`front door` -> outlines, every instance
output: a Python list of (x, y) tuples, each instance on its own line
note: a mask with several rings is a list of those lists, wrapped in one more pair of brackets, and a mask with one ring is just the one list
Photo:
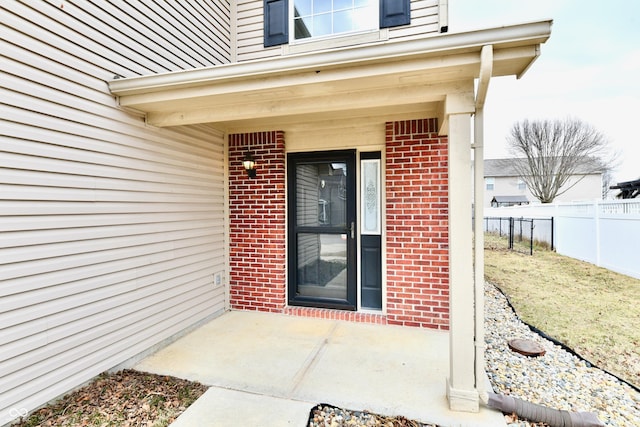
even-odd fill
[(293, 153), (288, 155), (288, 257), (289, 261), (288, 278), (288, 299), (290, 305), (308, 306), (356, 310), (357, 285), (356, 264), (356, 207), (355, 150), (309, 153)]

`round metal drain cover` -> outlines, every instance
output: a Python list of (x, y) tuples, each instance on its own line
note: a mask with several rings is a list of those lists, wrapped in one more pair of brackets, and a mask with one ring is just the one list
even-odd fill
[(536, 357), (544, 355), (546, 351), (541, 345), (531, 340), (521, 339), (513, 339), (508, 342), (508, 345), (511, 350), (526, 356)]

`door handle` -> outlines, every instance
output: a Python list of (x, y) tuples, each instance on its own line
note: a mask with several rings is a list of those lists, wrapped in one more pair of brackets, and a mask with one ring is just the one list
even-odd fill
[(353, 220), (350, 224), (350, 233), (351, 239), (355, 239), (355, 223)]

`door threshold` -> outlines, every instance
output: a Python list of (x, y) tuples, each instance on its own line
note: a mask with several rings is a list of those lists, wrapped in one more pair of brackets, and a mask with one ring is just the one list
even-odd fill
[(294, 316), (317, 318), (333, 320), (340, 320), (363, 323), (379, 324), (386, 325), (387, 323), (387, 317), (384, 313), (350, 311), (324, 308), (293, 306), (286, 306), (283, 310), (283, 314)]

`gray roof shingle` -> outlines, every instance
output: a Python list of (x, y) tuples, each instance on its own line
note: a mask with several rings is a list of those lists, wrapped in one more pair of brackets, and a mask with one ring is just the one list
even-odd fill
[[(527, 159), (521, 158), (507, 158), (503, 159), (484, 159), (484, 177), (515, 177), (519, 175), (514, 166), (516, 162), (525, 163)], [(576, 174), (590, 174), (594, 173), (597, 174), (602, 173), (598, 167), (598, 162), (594, 160), (591, 160), (580, 166), (576, 172)], [(593, 170), (597, 170), (597, 172), (592, 172)]]

